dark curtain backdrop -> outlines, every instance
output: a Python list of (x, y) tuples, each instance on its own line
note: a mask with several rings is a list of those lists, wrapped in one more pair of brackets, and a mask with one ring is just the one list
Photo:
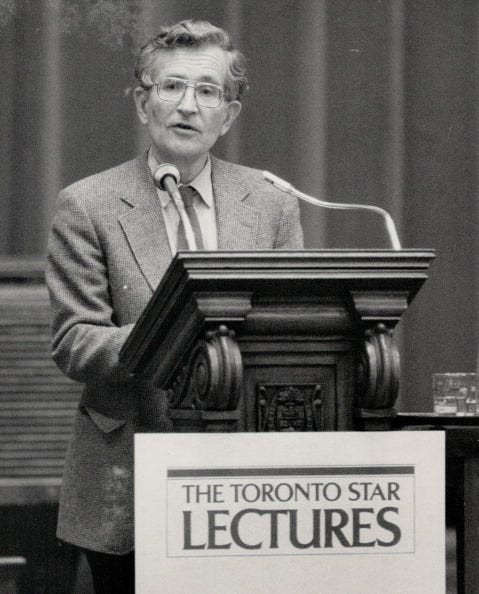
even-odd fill
[[(217, 155), (277, 173), (304, 191), (333, 200), (375, 204), (387, 208), (395, 218), (404, 247), (435, 248), (438, 255), (428, 282), (409, 310), (399, 330), (403, 365), (401, 408), (405, 410), (431, 410), (430, 384), (433, 371), (475, 371), (478, 327), (478, 117), (478, 4), (472, 0), (299, 0), (291, 1), (157, 0), (0, 0), (0, 42), (3, 71), (0, 99), (0, 252), (1, 256), (43, 255), (58, 189), (75, 180), (131, 158), (148, 145), (137, 123), (132, 99), (134, 50), (163, 22), (202, 17), (228, 29), (249, 60), (251, 88), (239, 121), (217, 148)], [(325, 212), (305, 205), (302, 212), (307, 248), (387, 246), (381, 223), (375, 217)]]

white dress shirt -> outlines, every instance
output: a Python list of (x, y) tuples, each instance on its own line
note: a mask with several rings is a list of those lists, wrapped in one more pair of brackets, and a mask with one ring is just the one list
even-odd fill
[[(217, 250), (217, 234), (216, 215), (211, 176), (211, 161), (209, 155), (205, 165), (199, 174), (187, 185), (192, 187), (199, 193), (194, 198), (193, 206), (199, 221), (205, 250)], [(157, 187), (156, 189), (160, 200), (161, 205), (171, 251), (174, 256), (176, 253), (178, 227), (180, 219), (178, 211), (173, 201), (167, 192), (162, 190)], [(148, 158), (148, 164), (151, 172), (154, 173), (159, 165), (150, 147)], [(184, 185), (180, 183), (179, 186)]]

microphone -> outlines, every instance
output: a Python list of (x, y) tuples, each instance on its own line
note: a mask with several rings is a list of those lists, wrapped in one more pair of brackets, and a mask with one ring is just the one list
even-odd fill
[(170, 197), (176, 206), (185, 231), (185, 235), (189, 250), (193, 251), (197, 251), (197, 247), (193, 229), (189, 218), (186, 212), (184, 204), (180, 193), (178, 187), (181, 177), (178, 168), (174, 165), (168, 163), (164, 163), (157, 168), (153, 175), (155, 183), (161, 190), (167, 191)]
[(327, 208), (345, 210), (366, 210), (374, 212), (378, 214), (383, 218), (390, 241), (393, 249), (397, 251), (401, 250), (401, 246), (395, 225), (391, 215), (385, 210), (379, 207), (370, 205), (328, 202), (312, 196), (303, 193), (294, 188), (291, 184), (267, 171), (263, 171), (263, 178), (274, 186), (306, 202)]
[(169, 192), (174, 192), (180, 182), (181, 177), (179, 171), (177, 167), (168, 163), (166, 163), (159, 166), (154, 173), (153, 177), (156, 184), (161, 190)]

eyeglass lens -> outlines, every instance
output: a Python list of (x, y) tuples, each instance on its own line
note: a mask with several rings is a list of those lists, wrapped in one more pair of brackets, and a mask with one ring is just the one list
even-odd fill
[(181, 100), (189, 83), (195, 87), (196, 97), (198, 104), (205, 107), (216, 107), (220, 104), (222, 97), (222, 92), (221, 88), (213, 84), (200, 82), (191, 83), (182, 79), (170, 78), (165, 78), (157, 85), (159, 97), (164, 100), (169, 101), (176, 101)]

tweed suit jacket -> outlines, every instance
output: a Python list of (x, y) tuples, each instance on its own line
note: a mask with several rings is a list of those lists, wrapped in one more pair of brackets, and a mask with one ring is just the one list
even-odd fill
[[(133, 549), (133, 436), (135, 431), (169, 431), (165, 393), (144, 382), (130, 378), (119, 366), (118, 357), (120, 349), (163, 276), (172, 258), (161, 207), (147, 163), (146, 154), (122, 165), (79, 181), (61, 192), (50, 238), (47, 277), (53, 313), (52, 355), (62, 372), (85, 385), (76, 417), (64, 473), (57, 534), (60, 539), (91, 550), (117, 554), (126, 553)], [(297, 201), (264, 181), (259, 171), (212, 158), (212, 182), (217, 222), (218, 246), (219, 250), (301, 249), (303, 244)]]

